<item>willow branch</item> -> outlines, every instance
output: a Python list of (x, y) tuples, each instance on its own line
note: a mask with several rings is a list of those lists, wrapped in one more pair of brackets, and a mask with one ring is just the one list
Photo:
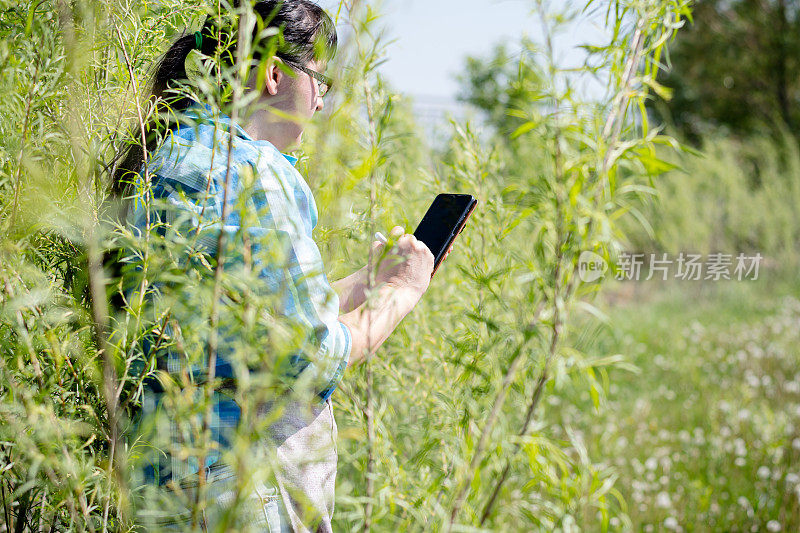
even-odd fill
[[(371, 339), (371, 324), (367, 326), (366, 353), (364, 358), (365, 376), (365, 404), (364, 413), (367, 430), (367, 462), (365, 495), (366, 497), (364, 531), (369, 533), (371, 526), (374, 492), (375, 447), (374, 392), (373, 387), (374, 375), (372, 366)], [(374, 98), (368, 77), (369, 73), (365, 70), (363, 78), (363, 90), (367, 112), (369, 143), (371, 151), (370, 156), (373, 160), (368, 174), (369, 186), (369, 199), (367, 216), (369, 223), (369, 235), (375, 232), (374, 207), (377, 202), (377, 175), (375, 167), (375, 155), (378, 150), (377, 129), (374, 110)], [(375, 284), (374, 249), (370, 245), (368, 253), (368, 259), (366, 291), (370, 294)], [(363, 59), (365, 55), (359, 35), (356, 30), (354, 38), (359, 57)], [(358, 0), (354, 0), (348, 10), (352, 16), (359, 4)], [(368, 308), (372, 306), (371, 299), (367, 299)], [(371, 311), (368, 315), (371, 321), (373, 315)]]
[(493, 402), (492, 410), (480, 435), (478, 443), (473, 453), (465, 480), (459, 486), (449, 518), (443, 531), (450, 532), (457, 516), (462, 508), (468, 494), (470, 487), (480, 465), (491, 432), (500, 414), (508, 392), (520, 367), (525, 360), (523, 351), (531, 336), (527, 333), (525, 338), (516, 348), (510, 365), (504, 376), (500, 389)]
[[(603, 128), (602, 137), (607, 140), (601, 171), (601, 177), (606, 175), (614, 146), (618, 141), (632, 89), (635, 67), (639, 65), (642, 55), (644, 39), (644, 16), (639, 21), (632, 37), (630, 47), (632, 51), (626, 62), (622, 78), (622, 86), (615, 99), (612, 113), (608, 117)], [(529, 432), (535, 412), (540, 402), (544, 386), (549, 379), (550, 364), (556, 354), (564, 318), (558, 305), (554, 305), (554, 316), (551, 340), (542, 371), (534, 387), (526, 411), (525, 419), (517, 436), (520, 440)], [(519, 439), (506, 459), (504, 467), (481, 514), (480, 524), (482, 527), (490, 515), (501, 489), (508, 477), (512, 458), (517, 454), (521, 447), (521, 442)], [(563, 243), (559, 234), (554, 289), (554, 303), (558, 296), (558, 281), (562, 260), (561, 251)], [(566, 302), (570, 299), (575, 288), (575, 272), (565, 289), (562, 300)], [(561, 218), (560, 213), (557, 213), (557, 224)], [(552, 51), (548, 41), (548, 51)], [(589, 230), (593, 221), (589, 221)], [(558, 151), (559, 143), (555, 143)], [(599, 199), (595, 195), (595, 203)], [(598, 187), (598, 192), (603, 187)]]
[[(238, 120), (238, 100), (241, 87), (235, 87), (232, 96), (229, 135), (228, 139), (226, 168), (223, 186), (223, 193), (220, 224), (220, 231), (218, 235), (210, 316), (210, 328), (208, 344), (207, 374), (204, 392), (206, 407), (202, 422), (202, 434), (206, 437), (209, 433), (213, 410), (212, 400), (213, 396), (219, 338), (219, 301), (221, 297), (222, 280), (225, 258), (224, 250), (226, 233), (224, 229), (229, 211), (229, 203), (231, 168), (233, 164), (233, 153), (234, 129)], [(198, 486), (195, 492), (195, 503), (192, 514), (192, 527), (195, 527), (198, 518), (197, 513), (199, 506), (201, 494), (206, 484), (206, 447), (203, 445), (198, 461), (199, 466), (198, 479)], [(242, 49), (237, 46), (236, 62), (233, 70), (238, 74), (238, 67), (242, 62)], [(239, 42), (242, 42), (243, 24), (239, 24)], [(217, 41), (221, 43), (221, 28), (219, 32)], [(221, 7), (218, 1), (218, 15)], [(234, 82), (238, 81), (237, 77)]]

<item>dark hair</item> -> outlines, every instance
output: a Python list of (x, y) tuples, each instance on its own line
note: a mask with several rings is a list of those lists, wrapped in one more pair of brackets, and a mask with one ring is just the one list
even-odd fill
[[(156, 68), (152, 81), (150, 102), (158, 102), (155, 112), (145, 126), (146, 146), (142, 146), (140, 126), (136, 127), (135, 142), (131, 143), (123, 160), (114, 173), (110, 189), (113, 195), (122, 195), (128, 191), (131, 181), (130, 177), (139, 172), (144, 161), (145, 150), (151, 152), (163, 134), (176, 125), (175, 116), (186, 110), (192, 101), (189, 97), (174, 90), (187, 81), (185, 62), (190, 52), (198, 47), (195, 33), (188, 33), (177, 39), (163, 56)], [(321, 7), (309, 0), (258, 0), (253, 5), (253, 11), (263, 23), (263, 27), (280, 29), (277, 38), (272, 37), (274, 55), (290, 64), (303, 65), (314, 59), (331, 60), (335, 54), (337, 45), (337, 35), (334, 23)], [(219, 51), (221, 66), (232, 66), (234, 53), (228, 43), (235, 43), (238, 32), (236, 19), (220, 28), (215, 18), (208, 16), (200, 31), (202, 38), (199, 50), (202, 54), (213, 57)], [(259, 60), (264, 47), (253, 46), (253, 60)], [(252, 32), (254, 41), (258, 37), (259, 23)], [(158, 111), (168, 111), (166, 120)], [(239, 8), (240, 0), (234, 0), (233, 6)]]

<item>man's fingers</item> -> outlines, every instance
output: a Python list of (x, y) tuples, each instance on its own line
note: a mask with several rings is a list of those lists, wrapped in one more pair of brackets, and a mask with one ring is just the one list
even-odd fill
[(404, 227), (400, 226), (396, 226), (391, 229), (389, 236), (392, 237), (390, 238), (396, 239), (405, 234)]

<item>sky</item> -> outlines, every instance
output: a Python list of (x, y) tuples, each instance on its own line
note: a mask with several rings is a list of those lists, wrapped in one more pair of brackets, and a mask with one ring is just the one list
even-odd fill
[[(446, 103), (453, 100), (458, 91), (456, 74), (462, 69), (467, 55), (487, 56), (495, 44), (504, 40), (509, 43), (509, 50), (518, 50), (520, 37), (524, 34), (541, 43), (541, 25), (538, 15), (532, 14), (533, 2), (528, 0), (385, 0), (379, 10), (384, 15), (377, 25), (385, 27), (389, 38), (394, 40), (387, 50), (387, 61), (379, 68), (396, 90), (419, 100)], [(584, 60), (584, 52), (576, 47), (581, 44), (601, 44), (607, 38), (603, 23), (604, 13), (601, 6), (591, 12), (578, 16), (555, 37), (554, 43), (557, 59), (562, 66), (576, 66)], [(585, 80), (582, 91), (589, 96), (602, 94), (602, 87), (596, 82)], [(551, 11), (557, 11), (580, 3), (566, 0), (551, 0)], [(321, 0), (320, 4), (333, 15), (337, 1)]]

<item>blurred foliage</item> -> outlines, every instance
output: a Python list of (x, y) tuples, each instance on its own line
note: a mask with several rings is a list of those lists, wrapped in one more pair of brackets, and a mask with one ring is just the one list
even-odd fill
[(707, 254), (714, 252), (760, 254), (767, 258), (766, 266), (785, 269), (798, 264), (800, 245), (800, 154), (794, 136), (786, 133), (781, 138), (752, 136), (745, 139), (719, 136), (706, 137), (698, 152), (673, 155), (668, 158), (679, 168), (663, 174), (656, 183), (658, 195), (645, 201), (640, 208), (644, 219), (652, 222), (652, 232), (648, 233), (637, 220), (631, 219), (622, 221), (631, 249), (640, 252), (693, 252)]
[(512, 55), (505, 44), (497, 44), (488, 58), (467, 57), (464, 72), (458, 76), (462, 87), (459, 99), (474, 106), (486, 113), (488, 122), (495, 128), (501, 136), (508, 138), (521, 125), (525, 122), (524, 118), (510, 114), (509, 110), (539, 105), (542, 91), (545, 85), (545, 75), (536, 56), (536, 46), (529, 38), (522, 38), (520, 55)]
[(651, 109), (692, 143), (699, 143), (704, 136), (722, 127), (730, 133), (740, 136), (756, 133), (780, 132), (782, 128), (795, 132), (800, 124), (800, 4), (795, 0), (699, 0), (694, 3), (691, 24), (677, 36), (665, 59), (669, 66), (658, 79), (669, 90), (652, 101)]

